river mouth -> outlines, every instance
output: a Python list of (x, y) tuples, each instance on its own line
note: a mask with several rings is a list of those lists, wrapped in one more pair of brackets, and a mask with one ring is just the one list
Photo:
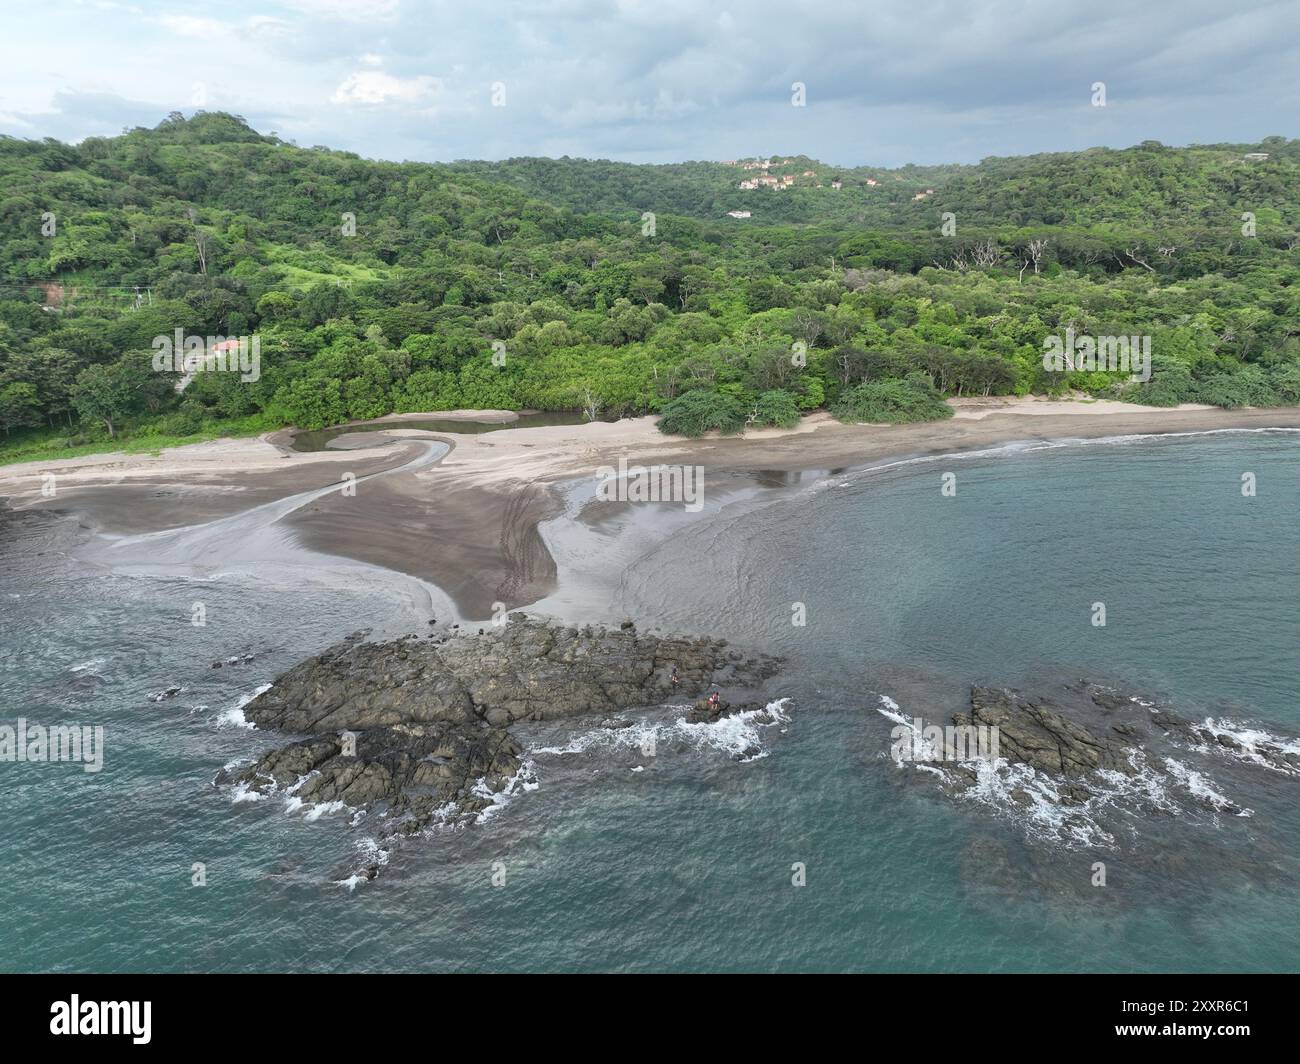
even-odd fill
[(290, 450), (303, 453), (317, 452), (337, 448), (335, 442), (339, 437), (363, 433), (375, 433), (396, 429), (465, 434), (480, 434), (504, 429), (580, 425), (588, 420), (583, 413), (568, 411), (552, 412), (548, 411), (498, 414), (484, 413), (474, 417), (392, 417), (331, 427), (318, 430), (305, 430), (294, 433), (288, 445)]

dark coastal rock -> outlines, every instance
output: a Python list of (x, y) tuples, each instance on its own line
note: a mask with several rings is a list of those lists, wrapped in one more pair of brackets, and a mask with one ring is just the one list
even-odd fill
[(255, 659), (255, 655), (251, 653), (236, 655), (210, 663), (210, 668), (215, 669), (219, 669), (224, 667), (240, 665), (249, 663)]
[(744, 712), (763, 711), (755, 720), (761, 724), (770, 723), (771, 719), (766, 713), (766, 704), (753, 702), (735, 705), (720, 698), (716, 705), (712, 705), (706, 700), (696, 701), (688, 712), (686, 718), (687, 723), (712, 723), (722, 718)]
[[(425, 816), (474, 789), (479, 780), (504, 782), (520, 770), (520, 747), (505, 730), (442, 722), (432, 724), (370, 729), (354, 735), (354, 754), (346, 752), (341, 738), (334, 736), (307, 739), (270, 752), (251, 767), (219, 777), (220, 783), (243, 783), (263, 793), (287, 792), (309, 804), (340, 802), (352, 808), (367, 808), (382, 802), (392, 812)], [(462, 804), (462, 812), (476, 811), (491, 803), (483, 797), (471, 797)]]
[(183, 691), (184, 688), (177, 686), (171, 686), (160, 692), (154, 694), (150, 696), (149, 700), (155, 703), (159, 703), (170, 700)]
[(1295, 761), (1296, 738), (1265, 727), (1182, 716), (1160, 700), (1085, 681), (1046, 686), (1049, 695), (988, 687), (972, 687), (968, 709), (951, 714), (951, 724), (997, 728), (996, 761), (956, 760), (949, 736), (940, 745), (943, 756), (896, 776), (899, 785), (924, 788), (957, 800), (953, 806), (972, 818), (970, 835), (959, 856), (959, 871), (977, 903), (1001, 906), (1009, 895), (1063, 899), (1107, 909), (1140, 906), (1153, 890), (1176, 893), (1195, 905), (1225, 884), (1248, 889), (1294, 886), (1297, 872), (1291, 838), (1276, 831), (1278, 810), (1291, 807), (1300, 778)]
[(1127, 734), (1117, 729), (1099, 734), (1068, 718), (1043, 700), (1028, 700), (1009, 690), (975, 686), (972, 690), (970, 713), (953, 715), (953, 724), (998, 728), (1000, 754), (1011, 762), (1028, 764), (1039, 771), (1068, 778), (1078, 778), (1101, 768), (1132, 775), (1135, 770), (1128, 754), (1140, 733), (1131, 728)]
[[(1119, 795), (1118, 809), (1142, 803), (1145, 820), (1174, 816), (1187, 807), (1234, 817), (1251, 817), (1252, 811), (1215, 788), (1210, 771), (1217, 766), (1204, 761), (1205, 752), (1221, 746), (1240, 755), (1233, 763), (1270, 769), (1300, 779), (1300, 757), (1279, 742), (1255, 741), (1248, 750), (1231, 737), (1185, 719), (1165, 706), (1084, 681), (1061, 688), (1062, 705), (1050, 698), (1025, 696), (1016, 690), (975, 686), (971, 690), (969, 711), (952, 714), (953, 725), (988, 729), (996, 735), (998, 759), (993, 771), (1003, 782), (1001, 793), (1008, 809), (1033, 807), (1048, 799), (1060, 809), (1059, 829), (1075, 838), (1111, 834), (1109, 825), (1080, 818), (1083, 807), (1104, 817), (1109, 805)], [(941, 772), (924, 775), (950, 794), (961, 796), (988, 782), (988, 770), (973, 760), (961, 760), (945, 749)], [(1034, 770), (1030, 777), (1014, 775), (1017, 765)]]
[[(216, 783), (244, 786), (260, 794), (286, 794), (310, 804), (340, 803), (353, 809), (383, 811), (386, 836), (415, 833), (428, 826), (479, 813), (528, 782), (521, 746), (507, 730), (513, 723), (605, 714), (602, 727), (621, 730), (637, 722), (615, 714), (660, 703), (681, 692), (698, 692), (720, 685), (755, 687), (778, 672), (779, 659), (740, 653), (722, 640), (673, 638), (642, 634), (628, 624), (616, 629), (554, 625), (515, 613), (500, 627), (432, 642), (411, 637), (384, 643), (364, 643), (353, 637), (291, 669), (242, 710), (255, 726), (308, 737), (265, 754), (254, 765), (222, 772)], [(705, 719), (761, 705), (724, 705)], [(357, 874), (369, 879), (381, 865), (373, 860)]]
[(730, 704), (720, 700), (715, 705), (706, 700), (700, 700), (695, 702), (687, 714), (686, 719), (688, 723), (699, 723), (715, 721), (730, 710)]
[(779, 663), (774, 658), (734, 656), (722, 640), (666, 638), (637, 634), (634, 629), (573, 628), (526, 620), (514, 620), (482, 635), (467, 635), (434, 645), (412, 639), (338, 646), (293, 668), (243, 710), (247, 719), (259, 727), (303, 733), (386, 727), (404, 723), (483, 720), (499, 728), (524, 719), (538, 720), (615, 711), (662, 701), (674, 691), (670, 678), (675, 667), (683, 690), (696, 692), (713, 684), (754, 686), (776, 673)]
[[(1062, 807), (1083, 805), (1099, 795), (1099, 773), (1112, 773), (1131, 778), (1148, 766), (1138, 755), (1152, 731), (1149, 724), (1164, 732), (1179, 730), (1189, 736), (1193, 734), (1186, 722), (1166, 711), (1149, 715), (1145, 720), (1134, 715), (1135, 702), (1115, 692), (1083, 682), (1066, 690), (1089, 699), (1091, 705), (1103, 711), (1105, 719), (1084, 723), (1076, 709), (1071, 714), (1045, 697), (1027, 697), (1011, 689), (975, 686), (971, 691), (969, 712), (952, 714), (953, 725), (988, 729), (997, 736), (997, 753), (1010, 766), (1025, 765), (1043, 776)], [(943, 779), (945, 789), (958, 794), (977, 784), (980, 774), (970, 762), (953, 761)], [(1032, 806), (1036, 798), (1021, 786), (1010, 786), (1006, 795), (1010, 803), (1026, 808)], [(1061, 824), (1067, 830), (1081, 825), (1067, 817)], [(1117, 720), (1107, 719), (1112, 714), (1128, 714)]]

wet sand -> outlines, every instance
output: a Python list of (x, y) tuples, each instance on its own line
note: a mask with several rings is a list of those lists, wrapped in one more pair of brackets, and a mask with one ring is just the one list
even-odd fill
[[(75, 513), (89, 529), (113, 535), (126, 535), (188, 526), (220, 518), (303, 491), (341, 482), (346, 472), (359, 477), (401, 466), (420, 452), (415, 446), (399, 446), (364, 454), (343, 451), (310, 456), (285, 454), (280, 448), (257, 439), (215, 441), (167, 450), (158, 455), (113, 454), (0, 467), (0, 494), (12, 509)], [(53, 498), (42, 495), (46, 474), (53, 474)]]
[[(957, 416), (947, 421), (900, 426), (843, 426), (825, 414), (811, 415), (792, 431), (765, 429), (737, 437), (693, 441), (662, 436), (650, 417), (610, 423), (507, 429), (485, 434), (433, 433), (399, 427), (379, 433), (349, 434), (339, 442), (365, 448), (299, 454), (286, 452), (284, 432), (258, 439), (222, 440), (162, 451), (159, 455), (106, 455), (0, 467), (0, 494), (14, 510), (43, 509), (72, 513), (98, 532), (119, 535), (202, 523), (292, 494), (403, 465), (419, 450), (401, 443), (404, 437), (444, 440), (453, 448), (440, 462), (359, 484), (355, 495), (331, 494), (315, 500), (285, 519), (310, 550), (371, 563), (429, 581), (448, 592), (465, 620), (490, 618), (495, 602), (511, 608), (537, 601), (555, 590), (556, 567), (538, 531), (538, 523), (563, 512), (552, 486), (567, 480), (591, 477), (623, 456), (631, 463), (679, 463), (704, 466), (706, 482), (722, 487), (738, 471), (762, 476), (787, 471), (849, 468), (900, 458), (984, 449), (1013, 441), (1195, 432), (1220, 429), (1300, 428), (1300, 409), (1226, 411), (1203, 408), (1151, 409), (1122, 404), (990, 399), (953, 401)], [(57, 497), (42, 498), (43, 474), (56, 474)], [(408, 420), (447, 415), (409, 415)]]

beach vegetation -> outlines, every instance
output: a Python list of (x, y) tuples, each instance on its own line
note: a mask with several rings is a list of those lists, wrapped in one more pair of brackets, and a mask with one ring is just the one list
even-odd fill
[[(0, 461), (122, 447), (138, 437), (197, 438), (291, 425), (312, 429), (382, 414), (471, 408), (597, 411), (602, 419), (658, 413), (664, 431), (740, 431), (746, 423), (790, 425), (795, 412), (828, 409), (851, 420), (942, 418), (942, 397), (1080, 394), (1167, 406), (1187, 402), (1258, 406), (1300, 400), (1300, 140), (1174, 148), (1158, 145), (984, 160), (975, 166), (833, 168), (842, 187), (833, 191), (802, 175), (828, 168), (801, 156), (788, 157), (796, 182), (780, 192), (738, 189), (738, 168), (708, 161), (662, 166), (569, 159), (440, 164), (383, 162), (261, 135), (232, 114), (201, 113), (74, 144), (0, 137), (0, 223)], [(199, 336), (257, 336), (262, 356), (259, 379), (199, 372), (177, 392), (177, 378), (145, 369), (152, 340), (178, 331)], [(1043, 366), (1044, 338), (1069, 331), (1090, 336), (1151, 336), (1151, 377)], [(1242, 230), (1242, 204), (1254, 204), (1251, 231)], [(740, 227), (725, 212), (744, 209), (752, 214)], [(642, 230), (648, 203), (657, 223)]]
[(746, 408), (737, 397), (715, 391), (699, 389), (688, 392), (664, 404), (658, 426), (662, 432), (690, 437), (699, 437), (710, 431), (716, 431), (723, 435), (730, 435), (742, 432), (746, 424)]
[(835, 417), (847, 423), (894, 424), (939, 420), (953, 416), (953, 408), (949, 406), (927, 376), (921, 373), (913, 373), (902, 379), (894, 378), (865, 382), (844, 393), (831, 409)]

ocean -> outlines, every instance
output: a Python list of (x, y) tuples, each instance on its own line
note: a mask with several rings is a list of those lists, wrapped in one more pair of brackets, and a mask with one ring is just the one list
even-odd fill
[[(1096, 825), (991, 793), (973, 802), (946, 797), (887, 755), (898, 717), (941, 721), (963, 706), (973, 682), (1048, 694), (1087, 678), (1244, 736), (1300, 734), (1300, 477), (1294, 432), (1240, 432), (1006, 446), (983, 453), (890, 463), (880, 469), (722, 478), (701, 514), (636, 511), (586, 528), (561, 520), (544, 529), (560, 568), (561, 592), (538, 606), (580, 623), (635, 617), (641, 626), (718, 635), (789, 659), (768, 693), (778, 717), (685, 725), (683, 707), (656, 707), (628, 734), (570, 721), (522, 729), (539, 785), (501, 805), (483, 823), (442, 831), (395, 851), (376, 881), (349, 886), (339, 867), (372, 844), (364, 817), (245, 797), (212, 784), (217, 773), (280, 742), (245, 726), (237, 708), (287, 667), (360, 628), (380, 635), (419, 630), (439, 608), (436, 590), (366, 566), (275, 552), (292, 546), (238, 522), (207, 538), (208, 557), (112, 568), (74, 521), (31, 513), (0, 516), (0, 722), (103, 726), (103, 771), (68, 763), (0, 763), (0, 969), (34, 971), (1292, 971), (1300, 958), (1300, 778), (1219, 756), (1194, 784), (1229, 796), (1251, 815), (1193, 813), (1188, 793), (1142, 794)], [(570, 509), (581, 508), (591, 486), (574, 485)]]

